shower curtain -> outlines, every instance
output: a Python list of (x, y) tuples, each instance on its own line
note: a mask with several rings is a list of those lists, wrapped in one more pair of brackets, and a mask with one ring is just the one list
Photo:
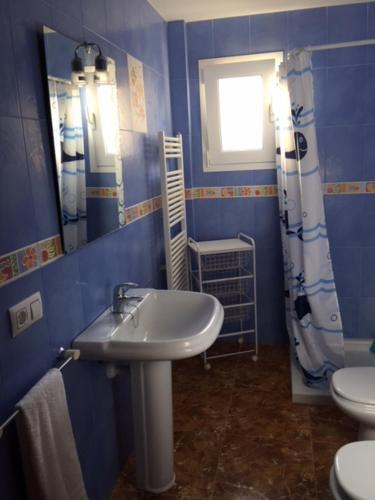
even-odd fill
[(70, 252), (78, 248), (87, 242), (86, 186), (85, 162), (81, 104), (79, 87), (50, 80), (49, 84), (56, 159), (60, 196), (63, 218), (63, 234), (65, 251)]
[(280, 78), (276, 103), (276, 160), (278, 179), (279, 205), (284, 263), (287, 327), (291, 343), (302, 371), (305, 384), (312, 387), (323, 387), (327, 385), (333, 372), (344, 365), (344, 351), (342, 325), (331, 261), (323, 201), (314, 118), (313, 85), (310, 54), (303, 50), (290, 55), (288, 61), (280, 65)]

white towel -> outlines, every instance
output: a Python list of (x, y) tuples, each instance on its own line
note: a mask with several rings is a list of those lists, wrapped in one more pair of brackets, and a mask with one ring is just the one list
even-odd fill
[(20, 443), (24, 472), (29, 500), (88, 500), (83, 480), (67, 404), (63, 379), (61, 373), (58, 369), (52, 369), (41, 379), (17, 405), (20, 411), (17, 417), (17, 427)]

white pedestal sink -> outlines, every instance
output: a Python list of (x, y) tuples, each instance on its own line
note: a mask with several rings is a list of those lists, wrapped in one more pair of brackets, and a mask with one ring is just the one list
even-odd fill
[(174, 483), (173, 444), (173, 419), (171, 361), (194, 356), (204, 351), (214, 342), (220, 331), (223, 320), (223, 308), (215, 297), (201, 293), (181, 291), (144, 289), (136, 289), (132, 293), (145, 298), (136, 306), (128, 305), (123, 314), (113, 314), (109, 308), (73, 342), (73, 347), (81, 350), (81, 359), (115, 362), (130, 361), (137, 478), (137, 487), (153, 493), (158, 493), (168, 490)]

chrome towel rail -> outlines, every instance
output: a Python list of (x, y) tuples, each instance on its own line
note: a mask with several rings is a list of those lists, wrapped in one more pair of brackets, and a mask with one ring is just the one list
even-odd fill
[[(78, 360), (80, 357), (80, 349), (68, 349), (60, 348), (58, 358), (60, 360), (65, 360), (57, 368), (61, 371), (70, 361), (74, 360)], [(16, 409), (0, 426), (0, 439), (3, 435), (4, 431), (8, 424), (12, 422), (18, 414), (20, 410)]]

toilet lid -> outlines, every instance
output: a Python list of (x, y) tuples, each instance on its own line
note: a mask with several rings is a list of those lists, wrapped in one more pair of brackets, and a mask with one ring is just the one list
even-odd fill
[(332, 386), (336, 393), (344, 398), (355, 402), (367, 404), (375, 404), (375, 366), (373, 367), (348, 367), (335, 372), (332, 377)]
[(337, 481), (346, 494), (354, 500), (374, 500), (375, 496), (375, 441), (357, 441), (359, 442), (350, 443), (339, 449), (335, 456), (334, 467)]

